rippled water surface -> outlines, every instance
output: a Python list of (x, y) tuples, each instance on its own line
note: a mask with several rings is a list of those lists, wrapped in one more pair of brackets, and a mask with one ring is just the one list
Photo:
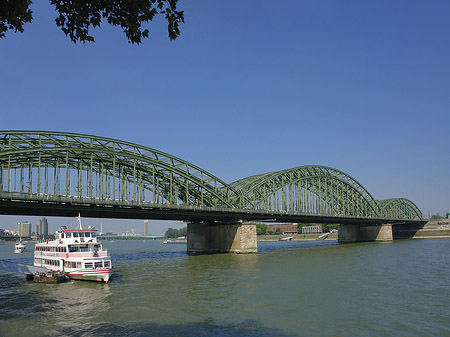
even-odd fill
[[(38, 284), (25, 281), (24, 277), (0, 272), (0, 336), (259, 336), (450, 336), (450, 239), (423, 239), (399, 241), (388, 243), (369, 243), (340, 245), (333, 242), (259, 242), (259, 254), (241, 255), (222, 254), (218, 255), (188, 256), (185, 252), (186, 246), (181, 244), (165, 245), (158, 241), (117, 241), (105, 244), (110, 252), (117, 272), (114, 279), (108, 284), (75, 281), (62, 284)], [(0, 245), (0, 259), (13, 259), (31, 263), (33, 244), (28, 245), (29, 252), (16, 256), (13, 252), (13, 244)]]

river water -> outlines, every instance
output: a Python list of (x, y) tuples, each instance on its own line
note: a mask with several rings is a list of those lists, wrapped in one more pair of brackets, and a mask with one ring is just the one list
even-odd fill
[[(260, 253), (245, 255), (222, 254), (218, 255), (188, 256), (185, 252), (186, 246), (181, 244), (164, 245), (159, 241), (117, 241), (105, 244), (110, 252), (117, 273), (109, 284), (76, 281), (60, 284), (41, 284), (25, 281), (24, 277), (0, 271), (0, 336), (283, 336), (450, 336), (450, 239), (418, 239), (381, 243), (338, 244), (334, 242), (258, 242)], [(29, 252), (14, 256), (12, 244), (0, 245), (0, 259), (13, 259), (31, 263), (33, 244), (28, 244)]]

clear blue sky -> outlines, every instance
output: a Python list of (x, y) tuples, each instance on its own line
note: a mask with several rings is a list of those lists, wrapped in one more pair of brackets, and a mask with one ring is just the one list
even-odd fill
[[(34, 22), (25, 26), (24, 34), (10, 32), (0, 42), (0, 99), (1, 129), (57, 130), (105, 136), (133, 142), (167, 152), (199, 166), (228, 182), (250, 175), (304, 165), (315, 164), (335, 167), (353, 176), (377, 199), (404, 197), (416, 203), (425, 215), (439, 213), (443, 216), (450, 208), (450, 0), (423, 1), (407, 0), (386, 1), (284, 0), (275, 2), (266, 0), (214, 0), (180, 1), (179, 7), (186, 12), (179, 39), (170, 42), (162, 16), (150, 25), (150, 38), (138, 46), (129, 44), (120, 29), (105, 25), (93, 32), (97, 43), (74, 45), (54, 24), (56, 15), (48, 0), (33, 3)], [(113, 230), (143, 227), (139, 221), (110, 221)], [(0, 217), (0, 225), (16, 222), (14, 217)]]

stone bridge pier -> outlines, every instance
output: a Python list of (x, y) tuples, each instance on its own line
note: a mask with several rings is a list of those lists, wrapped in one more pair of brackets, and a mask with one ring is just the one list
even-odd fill
[(338, 240), (341, 243), (363, 242), (366, 241), (393, 241), (393, 235), (392, 224), (366, 225), (347, 225), (339, 225)]
[(187, 227), (187, 250), (188, 254), (203, 254), (226, 253), (257, 253), (257, 245), (256, 224), (249, 222), (199, 222), (197, 223), (189, 223)]

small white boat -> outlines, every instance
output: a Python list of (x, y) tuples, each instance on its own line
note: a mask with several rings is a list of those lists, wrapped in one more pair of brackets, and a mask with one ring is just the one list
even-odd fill
[(19, 254), (25, 252), (26, 250), (26, 245), (24, 243), (20, 242), (18, 243), (16, 243), (14, 248), (14, 252), (15, 254)]
[(187, 240), (185, 239), (176, 239), (174, 240), (168, 239), (163, 241), (164, 244), (187, 244)]
[(86, 280), (103, 282), (108, 283), (113, 272), (113, 268), (111, 262), (111, 258), (108, 254), (107, 249), (103, 250), (101, 245), (97, 240), (96, 231), (93, 227), (83, 228), (81, 224), (81, 219), (78, 215), (79, 229), (67, 229), (63, 227), (55, 233), (55, 240), (43, 240), (39, 243), (35, 245), (34, 256), (34, 266), (43, 267), (51, 271), (63, 272), (67, 277), (77, 280)]
[(289, 241), (293, 240), (293, 237), (291, 236), (288, 237), (280, 238), (279, 241)]
[(321, 235), (316, 239), (318, 240), (324, 240), (329, 236), (331, 232), (326, 232), (328, 233), (325, 233)]

